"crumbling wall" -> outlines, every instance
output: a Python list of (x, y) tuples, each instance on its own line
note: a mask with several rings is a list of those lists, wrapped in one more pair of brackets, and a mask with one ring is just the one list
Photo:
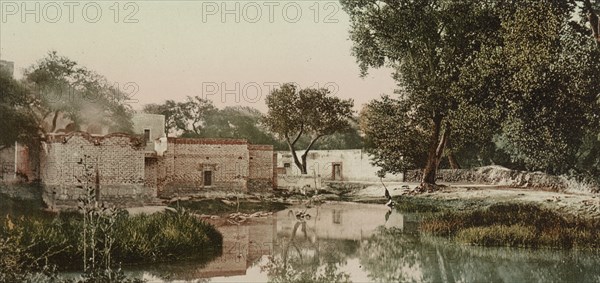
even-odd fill
[(15, 180), (15, 150), (14, 146), (6, 148), (0, 150), (0, 181), (5, 182), (9, 182)]
[(85, 194), (85, 189), (81, 187), (92, 186), (96, 188), (98, 200), (124, 205), (128, 205), (132, 203), (142, 203), (154, 197), (156, 193), (153, 189), (144, 187), (144, 176), (145, 170), (143, 145), (139, 139), (126, 134), (111, 134), (104, 136), (94, 136), (81, 132), (75, 132), (65, 135), (54, 135), (49, 138), (45, 146), (45, 152), (42, 164), (41, 178), (47, 192), (45, 197), (50, 206), (73, 205), (77, 203), (78, 198)]
[[(239, 139), (202, 139), (180, 138), (168, 138), (168, 147), (164, 154), (161, 166), (164, 166), (164, 170), (158, 169), (158, 196), (167, 198), (179, 195), (187, 195), (196, 193), (203, 189), (212, 190), (228, 190), (243, 191), (247, 190), (247, 183), (249, 171), (249, 154), (247, 141)], [(211, 171), (211, 185), (205, 184), (205, 171)]]

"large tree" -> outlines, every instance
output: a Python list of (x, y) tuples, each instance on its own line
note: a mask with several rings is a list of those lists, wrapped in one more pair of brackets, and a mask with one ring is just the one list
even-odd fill
[[(493, 38), (500, 25), (499, 19), (493, 12), (502, 8), (489, 1), (466, 0), (462, 1), (434, 0), (341, 0), (344, 10), (350, 15), (351, 23), (350, 37), (354, 43), (352, 51), (358, 62), (363, 77), (370, 68), (390, 67), (395, 70), (394, 77), (398, 82), (402, 103), (403, 119), (397, 120), (399, 128), (417, 127), (418, 135), (412, 135), (411, 131), (397, 132), (396, 136), (403, 135), (402, 139), (411, 144), (422, 143), (426, 145), (426, 156), (422, 181), (423, 185), (435, 183), (437, 167), (444, 153), (450, 155), (453, 151), (448, 149), (452, 142), (452, 126), (450, 114), (457, 104), (451, 91), (452, 86), (460, 79), (462, 66), (472, 60), (473, 54), (477, 52), (483, 43)], [(394, 159), (403, 158), (413, 158), (415, 149), (400, 145)], [(387, 137), (393, 140), (394, 136)]]
[(380, 99), (372, 101), (363, 107), (359, 118), (361, 129), (365, 135), (366, 145), (367, 152), (372, 155), (374, 164), (382, 169), (381, 173), (402, 173), (408, 169), (424, 168), (427, 157), (427, 144), (421, 141), (427, 140), (429, 134), (423, 124), (426, 124), (426, 119), (419, 120), (419, 116), (411, 115), (410, 108), (410, 104), (404, 100), (394, 99), (388, 96), (384, 96)]
[(26, 70), (24, 80), (27, 86), (34, 95), (36, 99), (35, 103), (38, 123), (43, 126), (43, 131), (51, 133), (57, 131), (57, 121), (62, 118), (66, 118), (73, 123), (75, 129), (84, 124), (107, 125), (110, 132), (132, 132), (132, 123), (131, 119), (132, 111), (128, 103), (129, 97), (121, 91), (119, 86), (110, 84), (104, 77), (80, 65), (76, 62), (66, 57), (58, 55), (56, 51), (53, 51)]
[[(596, 97), (600, 91), (600, 80), (596, 79), (600, 71), (600, 51), (589, 39), (589, 33), (584, 26), (573, 19), (574, 2), (549, 1), (527, 1), (518, 5), (513, 12), (502, 16), (502, 28), (499, 32), (500, 40), (496, 46), (488, 46), (478, 53), (475, 61), (464, 69), (461, 81), (461, 92), (456, 93), (461, 103), (459, 108), (475, 109), (474, 113), (496, 113), (494, 138), (499, 146), (512, 157), (512, 161), (522, 163), (529, 170), (541, 170), (552, 173), (564, 173), (576, 166), (581, 146), (590, 147), (589, 143), (583, 145), (582, 140), (600, 127), (598, 121), (600, 110)], [(482, 130), (486, 125), (471, 124), (469, 129)]]
[(33, 103), (33, 99), (30, 95), (28, 90), (20, 83), (12, 78), (10, 74), (0, 69), (0, 121), (2, 121), (0, 140), (0, 150), (12, 146), (17, 142), (29, 145), (36, 140), (40, 132), (35, 117), (33, 109), (29, 106)]
[[(287, 144), (296, 165), (303, 175), (307, 173), (307, 165), (306, 160), (309, 152), (320, 138), (338, 132), (344, 131), (350, 127), (350, 121), (353, 117), (353, 101), (341, 99), (331, 95), (327, 89), (318, 89), (308, 88), (299, 90), (292, 84), (284, 84), (279, 88), (272, 91), (266, 98), (266, 103), (268, 107), (268, 112), (262, 120), (269, 130), (284, 139)], [(299, 159), (296, 152), (298, 142), (302, 136), (310, 136), (310, 141)]]
[[(372, 102), (364, 111), (371, 144), (376, 147), (375, 161), (384, 164), (384, 169), (393, 170), (407, 165), (420, 166), (413, 161), (418, 157), (418, 147), (409, 147), (416, 142), (426, 143), (427, 147), (422, 184), (434, 183), (436, 169), (444, 152), (449, 158), (449, 163), (453, 168), (459, 165), (451, 153), (468, 152), (495, 157), (510, 155), (512, 162), (530, 169), (541, 169), (551, 172), (563, 172), (572, 165), (584, 134), (597, 127), (597, 104), (593, 101), (598, 92), (598, 57), (589, 39), (588, 17), (578, 19), (571, 16), (578, 10), (585, 14), (588, 1), (454, 1), (441, 0), (399, 1), (348, 1), (341, 1), (352, 18), (351, 38), (354, 42), (353, 50), (363, 73), (370, 67), (392, 66), (400, 88), (398, 102), (388, 99)], [(386, 127), (376, 123), (377, 117), (387, 110), (397, 117), (382, 119), (399, 131), (397, 135), (383, 136), (377, 129)]]

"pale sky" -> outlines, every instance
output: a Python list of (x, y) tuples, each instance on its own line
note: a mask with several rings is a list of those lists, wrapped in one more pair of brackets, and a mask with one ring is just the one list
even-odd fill
[(159, 103), (167, 99), (182, 100), (187, 96), (199, 95), (210, 99), (219, 107), (226, 105), (247, 105), (266, 111), (264, 98), (272, 87), (287, 82), (295, 82), (302, 87), (329, 87), (341, 98), (354, 98), (356, 111), (363, 104), (386, 93), (391, 95), (395, 86), (390, 70), (372, 70), (367, 78), (360, 78), (358, 66), (350, 51), (352, 44), (348, 38), (349, 20), (337, 1), (124, 1), (120, 2), (112, 1), (14, 1), (0, 0), (0, 58), (15, 62), (15, 77), (21, 77), (22, 70), (44, 56), (51, 49), (103, 75), (110, 81), (118, 83), (124, 92), (134, 93), (134, 107), (138, 108), (147, 103)]

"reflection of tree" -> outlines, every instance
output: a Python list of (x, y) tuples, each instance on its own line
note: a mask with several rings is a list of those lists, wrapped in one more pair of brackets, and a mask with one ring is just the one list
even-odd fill
[(566, 251), (479, 247), (458, 245), (442, 240), (428, 237), (406, 234), (397, 229), (382, 229), (360, 247), (359, 255), (361, 263), (369, 273), (369, 277), (374, 281), (382, 282), (544, 282), (568, 280), (572, 282), (599, 282), (600, 274), (596, 268), (600, 262), (600, 254)]
[(380, 229), (378, 233), (361, 246), (359, 255), (361, 263), (370, 273), (370, 278), (380, 282), (409, 282), (432, 281), (430, 275), (422, 274), (420, 272), (423, 268), (424, 262), (428, 261), (420, 251), (418, 239), (413, 235), (401, 233), (399, 229)]
[[(304, 219), (298, 219), (289, 238), (283, 237), (279, 239), (281, 246), (281, 255), (272, 255), (269, 261), (261, 270), (268, 272), (269, 282), (349, 282), (349, 274), (338, 271), (339, 267), (344, 264), (347, 256), (344, 252), (348, 250), (357, 251), (356, 245), (348, 244), (343, 241), (333, 241), (333, 244), (328, 241), (322, 241), (310, 238), (307, 232), (306, 223)], [(298, 232), (302, 233), (296, 238)], [(339, 247), (351, 247), (345, 249)]]

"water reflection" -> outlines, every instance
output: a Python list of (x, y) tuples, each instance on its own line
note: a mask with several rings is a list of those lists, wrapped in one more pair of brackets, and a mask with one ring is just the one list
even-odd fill
[(600, 282), (600, 271), (596, 268), (600, 261), (598, 254), (568, 251), (516, 249), (510, 248), (491, 248), (464, 246), (454, 244), (438, 239), (426, 238), (420, 238), (416, 235), (400, 233), (392, 229), (386, 230), (382, 229), (378, 234), (362, 245), (359, 253), (360, 261), (368, 271), (370, 281), (381, 282)]
[(269, 218), (254, 219), (249, 225), (219, 227), (224, 237), (224, 247), (222, 256), (207, 263), (190, 263), (144, 267), (144, 271), (137, 274), (153, 282), (161, 278), (171, 280), (197, 280), (209, 282), (248, 282), (252, 281), (289, 282), (368, 282), (550, 282), (554, 281), (585, 282), (600, 282), (600, 272), (596, 267), (600, 262), (599, 254), (567, 251), (496, 248), (483, 248), (457, 245), (442, 240), (419, 236), (417, 232), (419, 216), (415, 214), (402, 214), (395, 211), (389, 212), (386, 206), (348, 203), (330, 203), (311, 208), (297, 207), (279, 212)]

